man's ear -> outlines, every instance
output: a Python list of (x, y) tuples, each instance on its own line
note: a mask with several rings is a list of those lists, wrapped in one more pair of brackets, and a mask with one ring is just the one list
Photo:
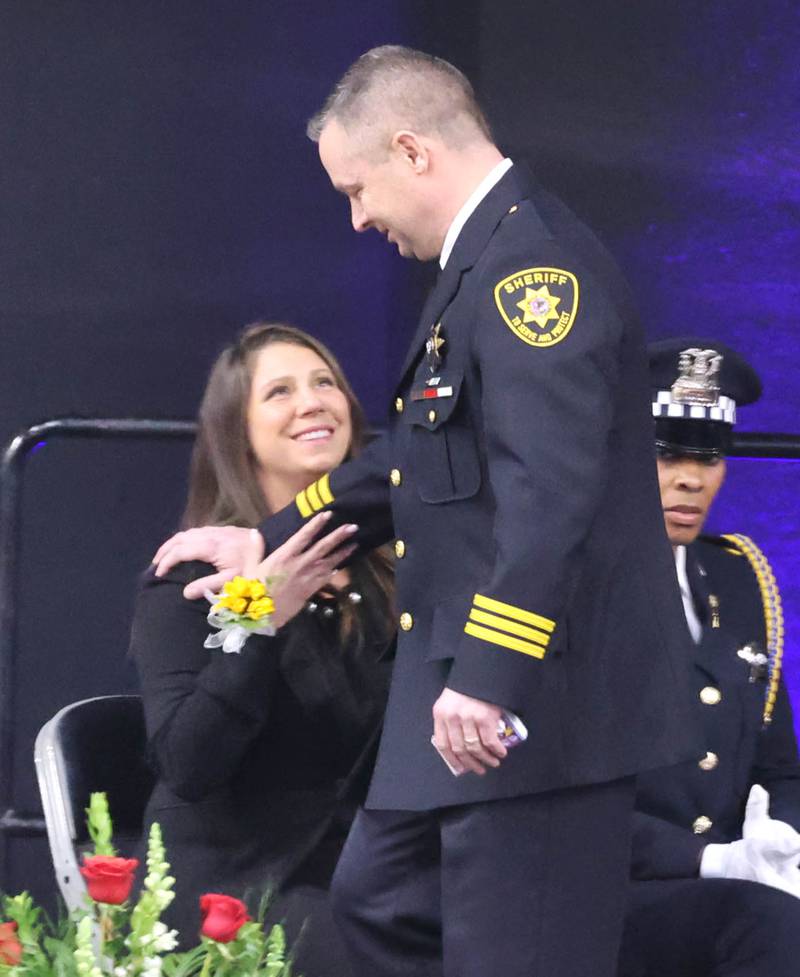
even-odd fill
[(416, 174), (421, 175), (429, 170), (430, 162), (430, 155), (429, 148), (417, 134), (409, 130), (399, 130), (393, 136), (391, 142), (391, 150), (398, 155), (402, 162), (409, 166)]

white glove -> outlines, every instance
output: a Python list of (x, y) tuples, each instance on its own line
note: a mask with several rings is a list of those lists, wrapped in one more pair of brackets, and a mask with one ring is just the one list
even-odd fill
[(761, 785), (753, 785), (747, 801), (742, 840), (726, 844), (709, 844), (703, 852), (700, 868), (701, 878), (728, 878), (755, 881), (780, 889), (800, 898), (800, 834), (785, 822), (774, 820), (769, 817), (769, 794)]

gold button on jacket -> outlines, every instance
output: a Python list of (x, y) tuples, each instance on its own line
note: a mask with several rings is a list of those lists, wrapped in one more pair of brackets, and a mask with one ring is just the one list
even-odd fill
[(400, 626), (402, 630), (407, 632), (411, 630), (413, 626), (413, 618), (411, 614), (407, 612), (403, 612), (400, 616), (399, 621)]
[(712, 827), (713, 823), (711, 819), (706, 816), (702, 815), (694, 820), (692, 827), (695, 834), (704, 834)]
[(406, 548), (403, 540), (397, 539), (394, 545), (394, 550), (395, 554), (398, 559), (402, 559), (404, 557)]
[(400, 470), (395, 468), (390, 471), (390, 481), (393, 486), (396, 487), (400, 485), (402, 480), (402, 476)]
[(397, 397), (395, 401), (395, 411), (398, 413), (402, 413), (404, 406), (404, 402), (402, 397)]
[(703, 703), (707, 705), (716, 705), (722, 700), (722, 693), (718, 688), (711, 686), (705, 686), (700, 692), (700, 698)]
[(719, 759), (716, 753), (708, 751), (703, 758), (698, 761), (698, 766), (705, 771), (710, 771), (715, 769), (718, 765)]

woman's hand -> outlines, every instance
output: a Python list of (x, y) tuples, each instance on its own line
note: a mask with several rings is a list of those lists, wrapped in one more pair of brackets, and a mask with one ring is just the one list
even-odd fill
[(248, 548), (242, 574), (249, 579), (270, 580), (269, 592), (275, 603), (273, 622), (279, 629), (302, 609), (309, 598), (328, 583), (333, 573), (356, 549), (356, 544), (347, 542), (359, 527), (354, 524), (347, 524), (314, 541), (330, 516), (326, 511), (312, 518), (299, 530), (265, 559), (259, 562), (263, 549), (263, 539), (256, 529), (249, 531)]
[[(180, 562), (201, 560), (215, 565), (219, 572), (190, 582), (183, 590), (184, 598), (191, 600), (201, 599), (207, 590), (216, 592), (236, 575), (284, 575), (287, 585), (291, 576), (293, 582), (291, 593), (295, 593), (300, 578), (295, 574), (303, 574), (304, 586), (320, 576), (321, 582), (311, 589), (304, 600), (324, 583), (333, 571), (355, 551), (355, 544), (345, 545), (358, 527), (352, 524), (343, 526), (326, 536), (310, 549), (304, 551), (324, 527), (331, 515), (327, 511), (315, 515), (292, 537), (261, 563), (265, 542), (258, 531), (235, 526), (194, 528), (175, 534), (161, 546), (153, 559), (156, 576), (162, 576)], [(293, 602), (287, 589), (284, 599), (291, 606)], [(320, 560), (325, 562), (314, 568), (313, 563)], [(286, 565), (281, 572), (276, 568), (282, 563)]]

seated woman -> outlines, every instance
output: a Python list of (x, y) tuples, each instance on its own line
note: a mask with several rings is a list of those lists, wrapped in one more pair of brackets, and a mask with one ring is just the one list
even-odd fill
[[(276, 636), (249, 636), (240, 654), (204, 649), (209, 603), (183, 599), (183, 586), (210, 571), (207, 563), (183, 563), (161, 579), (149, 573), (138, 597), (130, 648), (140, 676), (151, 756), (159, 778), (147, 810), (148, 823), (159, 821), (176, 881), (176, 898), (164, 920), (180, 930), (183, 946), (195, 943), (199, 927), (198, 896), (207, 891), (240, 896), (272, 887), (277, 896), (268, 918), (286, 920), (291, 940), (308, 917), (299, 947), (298, 968), (310, 977), (348, 974), (327, 909), (327, 887), (355, 810), (365, 793), (388, 687), (393, 633), (391, 565), (381, 551), (359, 557), (346, 569), (335, 569), (350, 552), (347, 526), (311, 545), (295, 537), (260, 564), (258, 575), (275, 578)], [(362, 448), (364, 415), (335, 358), (320, 342), (290, 326), (258, 322), (220, 355), (211, 374), (201, 407), (183, 526), (221, 524), (254, 526), (292, 500), (303, 488)]]

